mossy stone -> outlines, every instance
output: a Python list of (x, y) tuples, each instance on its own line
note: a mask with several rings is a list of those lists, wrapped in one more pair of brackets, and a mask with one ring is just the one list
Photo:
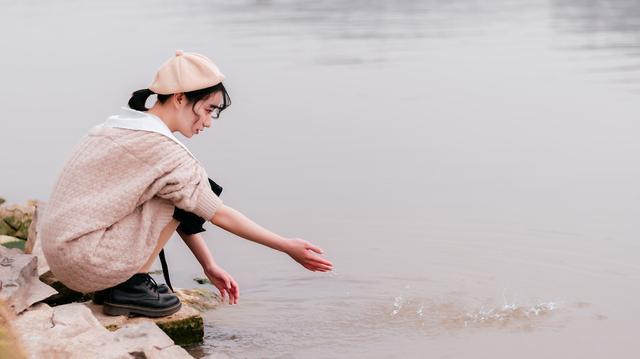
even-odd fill
[(156, 321), (156, 324), (172, 339), (173, 339), (176, 345), (185, 345), (194, 344), (202, 342), (204, 335), (204, 322), (202, 316), (192, 316), (184, 319), (164, 322), (162, 321)]
[(210, 280), (209, 279), (200, 277), (196, 277), (196, 278), (192, 279), (199, 284), (203, 285), (206, 284), (211, 284)]
[(22, 221), (20, 221), (15, 215), (11, 215), (3, 218), (3, 221), (8, 225), (15, 230), (18, 230), (20, 226)]
[(14, 241), (3, 243), (2, 244), (3, 246), (7, 248), (17, 248), (24, 251), (26, 241), (22, 240), (16, 240), (18, 241)]
[(116, 324), (109, 324), (111, 325), (107, 325), (104, 327), (108, 330), (113, 332), (114, 331), (118, 330), (120, 327)]
[(21, 222), (14, 235), (15, 237), (20, 238), (26, 241), (28, 237), (28, 231), (32, 221), (31, 219), (26, 219)]
[(14, 236), (15, 232), (16, 232), (15, 229), (10, 226), (4, 220), (0, 220), (0, 235), (5, 235)]
[(14, 215), (10, 215), (3, 218), (0, 222), (0, 235), (10, 235), (22, 239), (26, 240), (28, 235), (28, 230), (32, 220), (24, 214), (20, 219), (19, 217)]

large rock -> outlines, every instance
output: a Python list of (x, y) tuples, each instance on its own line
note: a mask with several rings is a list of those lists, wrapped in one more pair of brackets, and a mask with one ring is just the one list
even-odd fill
[(43, 283), (38, 279), (37, 270), (37, 259), (34, 255), (25, 254), (16, 249), (8, 249), (0, 246), (0, 300), (6, 301), (10, 309), (15, 313), (20, 313), (31, 305), (47, 298), (57, 293), (54, 289)]
[(186, 345), (202, 342), (204, 334), (204, 322), (201, 312), (213, 309), (221, 303), (219, 296), (212, 292), (206, 289), (177, 289), (176, 293), (181, 300), (183, 304), (180, 311), (170, 316), (157, 318), (115, 316), (109, 316), (102, 313), (102, 306), (91, 303), (85, 303), (91, 310), (96, 318), (109, 330), (116, 330), (129, 323), (136, 323), (152, 321), (179, 345)]
[(121, 329), (114, 332), (109, 331), (93, 316), (91, 311), (84, 305), (79, 303), (74, 303), (50, 308), (47, 304), (38, 304), (17, 317), (15, 324), (30, 358), (139, 358), (192, 358), (189, 354), (181, 348), (176, 346), (173, 341), (152, 322), (133, 323), (124, 325)]
[(106, 328), (110, 330), (117, 330), (129, 324), (152, 323), (156, 325), (170, 337), (176, 344), (183, 345), (198, 343), (202, 342), (204, 334), (204, 322), (200, 312), (193, 308), (184, 304), (178, 312), (169, 316), (158, 318), (115, 316), (109, 316), (102, 313), (102, 306), (92, 303), (85, 303), (100, 323)]

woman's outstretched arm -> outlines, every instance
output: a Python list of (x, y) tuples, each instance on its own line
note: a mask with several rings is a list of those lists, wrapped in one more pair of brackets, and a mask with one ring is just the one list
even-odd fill
[(318, 255), (323, 253), (322, 249), (304, 240), (296, 238), (285, 238), (266, 229), (251, 220), (241, 213), (225, 205), (221, 205), (216, 212), (211, 220), (212, 223), (223, 229), (241, 237), (266, 246), (279, 251), (286, 253), (308, 270), (325, 272), (330, 271), (333, 267), (332, 263)]

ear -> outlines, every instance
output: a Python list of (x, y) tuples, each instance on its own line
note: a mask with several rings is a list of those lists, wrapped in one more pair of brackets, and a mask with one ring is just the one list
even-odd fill
[(177, 93), (173, 95), (173, 104), (178, 108), (186, 101), (186, 97), (185, 97), (184, 93)]

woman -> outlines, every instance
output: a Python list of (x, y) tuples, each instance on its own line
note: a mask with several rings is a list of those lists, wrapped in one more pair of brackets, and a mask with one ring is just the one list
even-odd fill
[[(224, 76), (210, 59), (198, 54), (178, 52), (161, 66), (149, 88), (134, 92), (127, 108), (101, 125), (93, 127), (76, 147), (60, 174), (39, 224), (44, 254), (54, 275), (69, 288), (85, 293), (92, 292), (104, 303), (103, 311), (109, 315), (133, 314), (157, 317), (171, 314), (180, 309), (180, 300), (163, 285), (158, 286), (148, 273), (151, 265), (173, 233), (178, 231), (203, 267), (205, 274), (219, 290), (224, 302), (226, 295), (230, 304), (238, 303), (239, 289), (233, 278), (217, 265), (199, 233), (206, 220), (236, 235), (286, 253), (307, 269), (313, 271), (330, 271), (333, 264), (318, 255), (322, 250), (301, 239), (287, 239), (265, 229), (222, 202), (218, 195), (221, 189), (209, 179), (201, 165), (185, 146), (172, 135), (176, 131), (189, 138), (202, 132), (231, 102), (223, 84)], [(151, 94), (157, 94), (157, 101), (149, 110), (144, 103)]]

